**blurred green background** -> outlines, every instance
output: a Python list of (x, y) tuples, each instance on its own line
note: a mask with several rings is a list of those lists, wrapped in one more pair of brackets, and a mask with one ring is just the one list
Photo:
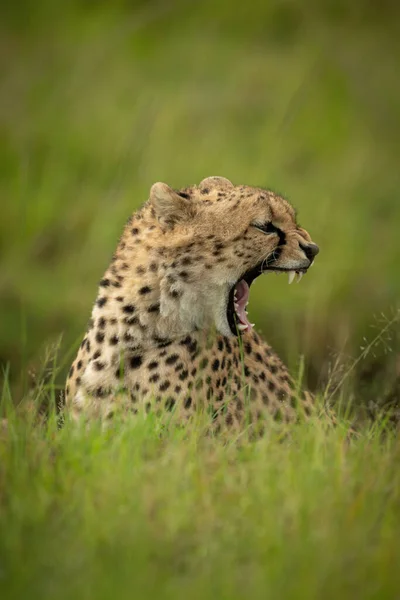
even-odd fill
[[(383, 327), (399, 307), (400, 277), (400, 61), (399, 10), (393, 2), (242, 1), (236, 0), (110, 2), (27, 0), (1, 7), (0, 46), (1, 215), (0, 220), (0, 363), (11, 365), (11, 377), (16, 387), (29, 366), (39, 364), (45, 348), (63, 333), (62, 353), (66, 353), (80, 342), (97, 288), (128, 215), (146, 200), (151, 183), (161, 180), (179, 188), (211, 175), (223, 175), (234, 182), (269, 187), (286, 195), (298, 209), (300, 222), (322, 248), (316, 264), (299, 286), (287, 287), (287, 278), (263, 277), (254, 284), (250, 306), (251, 317), (284, 359), (295, 367), (301, 353), (306, 357), (308, 384), (314, 388), (324, 380), (336, 358), (348, 365)], [(398, 322), (393, 324), (357, 369), (362, 390), (382, 389), (390, 394), (395, 377)]]

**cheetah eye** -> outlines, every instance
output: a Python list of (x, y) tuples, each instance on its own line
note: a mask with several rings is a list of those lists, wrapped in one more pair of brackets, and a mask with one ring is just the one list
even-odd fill
[(254, 225), (254, 227), (267, 234), (276, 234), (280, 235), (281, 231), (275, 226), (270, 222), (261, 225), (257, 224)]

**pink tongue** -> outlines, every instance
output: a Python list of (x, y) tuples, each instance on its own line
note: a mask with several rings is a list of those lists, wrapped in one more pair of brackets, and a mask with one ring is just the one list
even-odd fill
[(236, 313), (239, 318), (240, 323), (246, 326), (246, 330), (250, 330), (252, 327), (249, 321), (245, 312), (246, 305), (248, 301), (249, 295), (249, 287), (245, 280), (240, 280), (236, 286), (235, 290), (236, 294), (234, 301), (236, 305), (235, 308)]

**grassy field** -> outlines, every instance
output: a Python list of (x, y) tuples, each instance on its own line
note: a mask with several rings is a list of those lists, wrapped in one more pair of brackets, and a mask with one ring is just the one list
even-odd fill
[(12, 417), (8, 430), (0, 439), (0, 594), (3, 599), (26, 598), (50, 599), (167, 598), (331, 598), (396, 599), (399, 587), (400, 536), (400, 448), (398, 436), (383, 432), (382, 424), (364, 430), (358, 439), (348, 441), (345, 421), (333, 430), (322, 418), (288, 431), (271, 427), (268, 435), (256, 442), (247, 441), (246, 434), (223, 445), (220, 440), (201, 437), (199, 425), (188, 431), (160, 431), (155, 420), (126, 422), (105, 434), (97, 429), (56, 428), (55, 418), (43, 429)]
[[(400, 518), (399, 440), (380, 419), (380, 406), (398, 408), (400, 393), (400, 256), (399, 231), (400, 147), (399, 10), (390, 2), (255, 1), (251, 6), (238, 0), (70, 2), (20, 0), (0, 6), (0, 315), (0, 382), (3, 388), (0, 409), (8, 412), (9, 425), (0, 432), (0, 598), (208, 597), (213, 598), (397, 598), (400, 581)], [(323, 396), (335, 391), (342, 405), (360, 417), (359, 437), (348, 442), (346, 418), (333, 430), (322, 417), (287, 433), (273, 430), (257, 443), (244, 436), (228, 443), (202, 437), (200, 426), (188, 432), (160, 431), (158, 422), (126, 423), (107, 433), (75, 430), (69, 425), (57, 431), (54, 415), (45, 426), (33, 425), (38, 405), (53, 405), (85, 328), (98, 285), (128, 215), (147, 199), (151, 184), (161, 180), (179, 188), (210, 175), (223, 175), (235, 182), (270, 187), (286, 195), (298, 209), (300, 222), (322, 249), (315, 265), (299, 286), (287, 287), (287, 278), (261, 278), (251, 291), (250, 317), (294, 372), (304, 364), (304, 382)], [(59, 346), (57, 368), (53, 367), (54, 346)]]

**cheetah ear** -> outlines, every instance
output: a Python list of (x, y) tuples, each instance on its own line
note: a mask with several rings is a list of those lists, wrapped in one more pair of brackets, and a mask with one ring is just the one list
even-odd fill
[(193, 217), (195, 213), (195, 208), (192, 202), (172, 189), (166, 183), (158, 182), (153, 184), (150, 191), (150, 202), (154, 208), (159, 219), (163, 223), (167, 225), (172, 225), (181, 221), (186, 221)]
[(230, 182), (227, 178), (220, 176), (210, 176), (201, 181), (200, 186), (202, 188), (206, 187), (210, 185), (217, 185), (230, 187), (234, 187), (231, 181)]

